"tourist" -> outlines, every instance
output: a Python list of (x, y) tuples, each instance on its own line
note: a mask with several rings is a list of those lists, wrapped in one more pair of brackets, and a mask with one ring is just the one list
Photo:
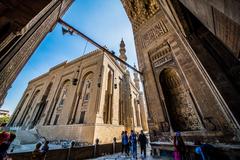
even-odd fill
[(131, 129), (131, 134), (129, 138), (131, 145), (131, 151), (133, 158), (136, 158), (137, 160), (137, 137), (134, 131), (132, 130)]
[(49, 141), (45, 141), (45, 142), (41, 150), (42, 150), (43, 156), (44, 158), (44, 160), (49, 149), (49, 145), (48, 147)]
[(180, 132), (176, 132), (176, 136), (174, 136), (174, 160), (185, 160), (186, 158), (186, 148), (183, 140), (181, 136), (181, 133)]
[(124, 143), (123, 142), (124, 132), (123, 130), (121, 134), (122, 142), (122, 155), (124, 151)]
[(143, 151), (144, 153), (144, 158), (146, 158), (146, 151), (147, 139), (144, 133), (143, 134), (143, 130), (141, 130), (141, 132), (139, 136), (138, 135), (138, 140), (140, 144), (141, 154), (141, 156)]
[(128, 140), (129, 142), (127, 132), (126, 130), (124, 133), (123, 131), (122, 140), (122, 147), (123, 145), (122, 151), (126, 152), (124, 153), (127, 154), (129, 157), (129, 147)]
[(36, 147), (32, 153), (32, 155), (31, 160), (42, 160), (44, 156), (45, 155), (41, 152), (40, 148), (42, 144), (40, 143), (38, 143), (37, 142)]
[(9, 137), (10, 139), (10, 134), (4, 131), (1, 133), (0, 134), (0, 145), (4, 142), (8, 141)]
[(11, 144), (14, 140), (16, 137), (17, 136), (13, 133), (10, 133), (10, 134), (6, 132), (2, 132), (0, 135), (1, 139), (0, 142), (1, 140), (0, 145), (0, 160), (2, 160), (6, 158), (7, 158), (7, 151)]

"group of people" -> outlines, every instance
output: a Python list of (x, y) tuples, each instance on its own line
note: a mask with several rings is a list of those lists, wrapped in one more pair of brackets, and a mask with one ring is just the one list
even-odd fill
[(17, 136), (13, 133), (11, 133), (3, 131), (3, 132), (0, 133), (0, 160), (4, 160), (7, 159), (7, 151), (9, 148), (11, 144), (14, 140), (16, 137)]
[(45, 144), (44, 142), (43, 147), (41, 143), (37, 143), (35, 148), (33, 152), (32, 151), (32, 155), (31, 160), (44, 160), (47, 153), (49, 149), (48, 143), (49, 145), (49, 141), (45, 141)]
[(127, 131), (123, 131), (122, 134), (122, 153), (125, 152), (125, 154), (129, 156), (129, 153), (131, 153), (133, 158), (137, 158), (137, 141), (140, 145), (141, 151), (141, 156), (143, 153), (145, 158), (146, 156), (146, 146), (148, 142), (147, 138), (143, 131), (141, 129), (141, 132), (138, 136), (132, 129), (131, 132), (129, 136), (128, 135)]
[[(148, 142), (147, 138), (143, 132), (142, 130), (138, 136), (132, 129), (129, 137), (127, 131), (123, 131), (122, 134), (122, 153), (124, 153), (129, 156), (130, 154), (128, 153), (132, 153), (131, 154), (133, 158), (137, 158), (137, 143), (139, 143), (141, 151), (141, 156), (143, 153), (144, 158), (146, 158), (146, 146)], [(201, 144), (198, 140), (195, 145), (196, 145), (195, 152), (195, 159), (200, 160), (218, 159), (219, 155), (215, 154), (220, 154), (212, 145), (208, 144)], [(176, 132), (176, 134), (174, 137), (173, 143), (174, 147), (174, 150), (173, 154), (174, 160), (187, 160), (188, 158), (187, 148), (182, 137), (180, 132)], [(221, 153), (221, 157), (224, 156)]]

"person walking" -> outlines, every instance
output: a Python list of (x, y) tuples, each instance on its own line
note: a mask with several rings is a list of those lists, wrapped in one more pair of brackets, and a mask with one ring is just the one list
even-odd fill
[(130, 140), (131, 145), (131, 149), (132, 157), (137, 159), (137, 137), (134, 131), (132, 130), (131, 129), (131, 134), (129, 138)]
[(128, 138), (127, 131), (125, 131), (122, 136), (122, 141), (123, 149), (122, 149), (125, 153), (125, 154), (129, 156), (129, 147), (128, 143), (129, 139)]
[(181, 136), (181, 133), (180, 132), (176, 132), (176, 136), (174, 136), (174, 160), (185, 160), (186, 158), (186, 149), (185, 144)]
[(124, 135), (124, 131), (122, 131), (121, 136), (122, 140), (121, 144), (122, 142), (122, 155), (124, 151), (124, 145), (123, 141)]
[(48, 153), (49, 148), (48, 143), (49, 145), (49, 141), (45, 141), (45, 142), (41, 150), (42, 150), (42, 153), (44, 158), (43, 159), (47, 158), (46, 157), (47, 151)]
[(143, 131), (142, 129), (140, 135), (139, 133), (138, 141), (140, 144), (141, 154), (141, 156), (143, 151), (144, 153), (144, 158), (146, 158), (146, 147), (148, 140), (147, 142), (147, 138), (143, 132)]
[(31, 160), (42, 160), (44, 156), (40, 149), (40, 148), (42, 144), (41, 143), (37, 143), (35, 148), (33, 152), (32, 151), (32, 155)]

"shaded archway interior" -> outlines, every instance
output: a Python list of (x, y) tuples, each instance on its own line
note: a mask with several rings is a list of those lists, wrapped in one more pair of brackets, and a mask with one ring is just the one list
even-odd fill
[(169, 114), (172, 127), (174, 131), (189, 131), (200, 130), (201, 126), (198, 118), (193, 108), (194, 106), (190, 103), (185, 89), (181, 79), (176, 70), (172, 68), (165, 68), (160, 74), (160, 83), (163, 91), (168, 114)]
[[(240, 101), (237, 101), (238, 97), (240, 97), (240, 78), (239, 74), (240, 70), (240, 62), (237, 58), (227, 46), (217, 37), (206, 28), (180, 1), (178, 0), (172, 0), (174, 8), (180, 20), (184, 30), (186, 37), (192, 48), (212, 79), (214, 83), (218, 89), (234, 115), (239, 124), (240, 121), (240, 110), (238, 106), (240, 106)], [(235, 36), (238, 36), (238, 32), (237, 32)], [(230, 34), (226, 36), (231, 36)]]

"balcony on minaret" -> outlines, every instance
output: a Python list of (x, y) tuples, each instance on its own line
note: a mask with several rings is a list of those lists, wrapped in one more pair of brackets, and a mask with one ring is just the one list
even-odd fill
[[(120, 47), (119, 51), (120, 53), (119, 58), (124, 61), (126, 62), (127, 61), (127, 57), (125, 53), (126, 53), (125, 44), (123, 40), (123, 38), (120, 43)], [(126, 70), (126, 68), (125, 64), (124, 64), (120, 62), (120, 66), (125, 70)]]
[[(134, 75), (134, 79), (133, 79), (135, 86), (139, 91), (140, 89), (140, 80), (138, 76), (138, 74), (139, 73), (135, 72), (132, 74)], [(136, 65), (134, 63), (134, 68), (138, 69), (137, 68)]]

